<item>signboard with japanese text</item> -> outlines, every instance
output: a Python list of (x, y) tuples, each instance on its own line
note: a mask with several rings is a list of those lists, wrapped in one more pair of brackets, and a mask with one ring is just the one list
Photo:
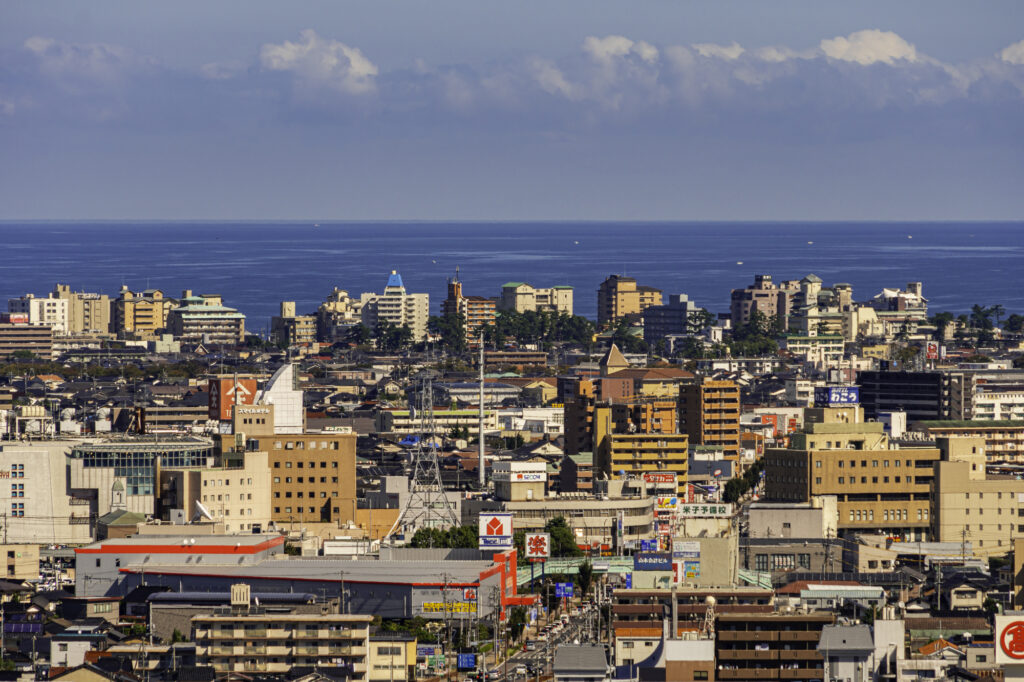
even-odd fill
[(479, 518), (479, 549), (486, 550), (504, 550), (513, 548), (513, 526), (511, 513), (480, 513)]
[(926, 349), (926, 359), (931, 360), (937, 360), (939, 357), (939, 343), (932, 341), (927, 342)]
[(634, 571), (672, 571), (672, 556), (668, 553), (643, 553), (634, 555)]
[(560, 582), (556, 584), (556, 598), (572, 598), (574, 593), (574, 583), (568, 582)]
[(673, 557), (679, 559), (688, 559), (699, 560), (701, 552), (699, 541), (685, 541), (677, 540), (673, 542)]
[(524, 541), (525, 558), (529, 560), (542, 560), (550, 557), (550, 535), (546, 533), (526, 533)]
[(694, 504), (682, 504), (677, 507), (676, 512), (677, 517), (689, 518), (694, 517), (731, 517), (735, 514), (732, 503), (724, 503), (698, 504)]
[(646, 484), (660, 486), (676, 486), (676, 473), (654, 472), (647, 472), (643, 474), (643, 479)]
[(640, 548), (642, 552), (653, 552), (657, 551), (658, 547), (658, 541), (654, 539), (640, 539)]
[(1018, 615), (995, 615), (995, 643), (996, 657), (995, 661), (997, 664), (1008, 665), (1024, 666), (1024, 618)]
[(814, 393), (814, 398), (815, 406), (822, 407), (836, 405), (851, 405), (859, 403), (859, 386), (827, 386), (825, 387), (816, 387)]
[(457, 666), (458, 670), (463, 671), (474, 670), (476, 667), (476, 654), (472, 653), (459, 653), (457, 656)]

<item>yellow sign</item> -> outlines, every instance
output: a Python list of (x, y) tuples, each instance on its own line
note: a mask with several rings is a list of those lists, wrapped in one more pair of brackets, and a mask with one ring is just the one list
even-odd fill
[(446, 604), (439, 602), (425, 602), (423, 605), (423, 611), (427, 613), (444, 613), (447, 606), (447, 612), (452, 613), (475, 613), (477, 610), (477, 606), (475, 603), (463, 602), (450, 602)]

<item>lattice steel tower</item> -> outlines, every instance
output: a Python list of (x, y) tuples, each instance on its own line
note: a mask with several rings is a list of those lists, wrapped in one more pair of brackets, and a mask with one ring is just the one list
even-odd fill
[[(420, 437), (413, 454), (412, 465), (412, 474), (409, 480), (409, 494), (406, 505), (385, 538), (391, 538), (398, 530), (407, 536), (420, 528), (446, 528), (459, 525), (454, 509), (445, 492), (441, 478), (435, 441), (436, 429), (433, 408), (432, 380), (424, 379), (419, 394), (419, 415)], [(411, 417), (417, 412), (414, 405), (410, 404)]]

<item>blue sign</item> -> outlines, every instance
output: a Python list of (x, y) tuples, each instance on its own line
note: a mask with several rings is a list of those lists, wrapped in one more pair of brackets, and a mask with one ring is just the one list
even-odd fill
[(628, 573), (626, 574), (625, 575), (625, 589), (632, 589), (632, 573)]
[(476, 654), (470, 653), (460, 653), (457, 657), (457, 667), (459, 671), (472, 670), (476, 668)]
[(556, 598), (572, 598), (574, 591), (574, 583), (568, 582), (556, 583)]
[(435, 654), (435, 646), (431, 645), (417, 645), (417, 656), (422, 657), (431, 656)]
[(837, 405), (854, 405), (859, 403), (859, 387), (855, 386), (830, 386), (826, 387), (816, 387), (814, 395), (815, 406), (819, 407)]
[(641, 551), (644, 552), (656, 552), (658, 549), (658, 541), (655, 539), (643, 539), (640, 541)]
[(642, 553), (634, 555), (634, 571), (672, 571), (672, 553)]

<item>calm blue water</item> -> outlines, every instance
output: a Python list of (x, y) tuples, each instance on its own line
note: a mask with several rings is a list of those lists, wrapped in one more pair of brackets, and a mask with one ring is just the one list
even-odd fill
[(800, 278), (813, 271), (827, 283), (850, 282), (856, 301), (870, 298), (884, 286), (903, 287), (908, 281), (922, 281), (932, 311), (967, 311), (973, 303), (1002, 304), (1008, 312), (1024, 312), (1024, 223), (879, 223), (859, 224), (709, 223), (652, 224), (612, 223), (343, 223), (314, 226), (310, 223), (0, 223), (0, 301), (29, 292), (44, 295), (59, 281), (75, 289), (115, 294), (123, 282), (133, 289), (159, 288), (175, 297), (185, 288), (224, 295), (225, 303), (247, 313), (249, 330), (264, 331), (281, 300), (296, 300), (300, 312), (312, 311), (336, 285), (353, 293), (382, 290), (391, 269), (399, 270), (409, 291), (430, 293), (432, 313), (445, 295), (446, 281), (459, 265), (467, 295), (497, 296), (504, 281), (519, 280), (539, 286), (574, 285), (576, 313), (595, 317), (597, 285), (609, 274), (622, 272), (668, 293), (686, 293), (700, 305), (715, 311), (727, 311), (730, 290), (748, 285), (756, 273), (769, 273), (777, 280)]

